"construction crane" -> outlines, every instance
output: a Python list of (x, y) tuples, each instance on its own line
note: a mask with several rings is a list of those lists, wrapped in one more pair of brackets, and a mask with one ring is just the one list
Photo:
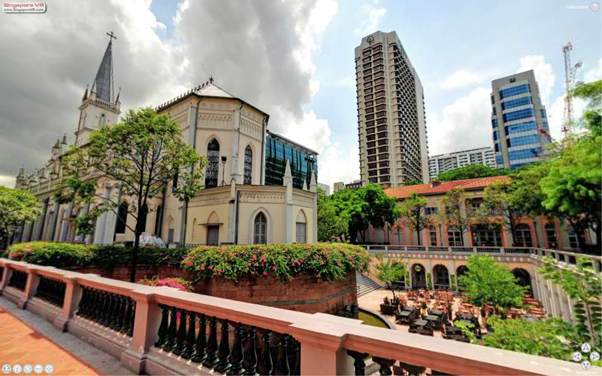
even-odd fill
[(573, 45), (570, 41), (561, 47), (564, 55), (564, 56), (566, 87), (566, 93), (563, 122), (562, 131), (564, 136), (573, 131), (573, 115), (572, 92), (574, 88), (577, 70), (582, 67), (583, 63), (579, 62), (572, 66), (570, 55)]

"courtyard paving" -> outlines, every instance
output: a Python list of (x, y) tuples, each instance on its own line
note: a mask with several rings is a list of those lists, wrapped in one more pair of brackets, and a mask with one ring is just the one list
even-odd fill
[[(134, 375), (130, 371), (122, 367), (119, 360), (109, 355), (68, 333), (59, 331), (52, 324), (28, 311), (19, 309), (12, 302), (0, 297), (0, 366), (7, 364), (12, 366), (16, 364), (23, 366), (27, 364), (34, 366), (38, 364), (45, 366), (50, 363), (54, 368), (53, 375)], [(47, 375), (46, 370), (40, 374)]]

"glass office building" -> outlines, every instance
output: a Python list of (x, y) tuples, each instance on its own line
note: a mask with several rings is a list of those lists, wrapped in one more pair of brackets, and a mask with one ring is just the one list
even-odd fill
[(265, 154), (265, 185), (282, 186), (287, 160), (289, 161), (293, 178), (293, 188), (302, 189), (304, 180), (309, 188), (311, 181), (311, 171), (315, 170), (317, 175), (318, 166), (317, 159), (318, 153), (281, 136), (268, 131), (266, 137)]
[(546, 154), (547, 146), (551, 141), (546, 110), (541, 101), (539, 90), (533, 70), (505, 77), (492, 81), (492, 92), (491, 96), (492, 110), (492, 132), (496, 164), (498, 168), (502, 167), (515, 169), (525, 164), (540, 160)]

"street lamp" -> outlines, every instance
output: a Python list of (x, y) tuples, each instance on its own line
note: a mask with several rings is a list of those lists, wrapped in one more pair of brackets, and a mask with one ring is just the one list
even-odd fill
[(227, 158), (226, 156), (222, 156), (221, 158), (222, 164), (222, 184), (220, 185), (224, 186), (225, 184), (225, 164), (227, 160)]

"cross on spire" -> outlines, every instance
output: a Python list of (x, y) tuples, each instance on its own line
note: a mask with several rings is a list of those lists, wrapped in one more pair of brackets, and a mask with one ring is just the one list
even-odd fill
[(209, 83), (213, 83), (214, 80), (212, 76), (209, 78)]
[(113, 39), (117, 39), (117, 38), (111, 30), (110, 34), (109, 32), (105, 33), (109, 36), (110, 36), (110, 42), (111, 44)]

